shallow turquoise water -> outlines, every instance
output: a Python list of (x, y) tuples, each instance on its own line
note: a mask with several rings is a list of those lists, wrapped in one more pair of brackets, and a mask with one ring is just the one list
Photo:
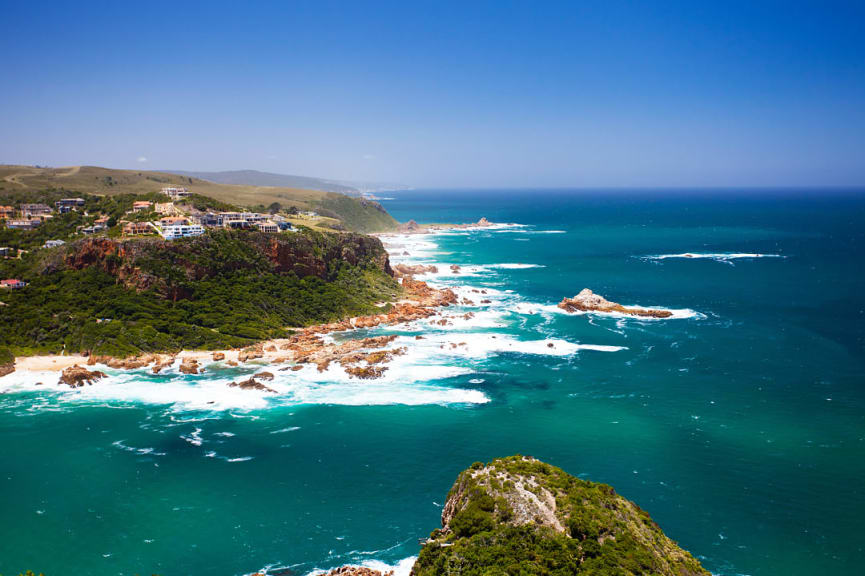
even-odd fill
[[(417, 553), (417, 540), (438, 525), (443, 499), (457, 473), (475, 461), (516, 453), (533, 455), (586, 478), (606, 482), (650, 512), (667, 533), (719, 574), (859, 574), (864, 560), (861, 521), (865, 511), (865, 332), (863, 250), (865, 246), (865, 196), (825, 191), (784, 194), (568, 193), (560, 191), (418, 191), (393, 194), (384, 204), (400, 220), (467, 222), (483, 217), (527, 226), (388, 241), (410, 249), (392, 248), (397, 258), (462, 265), (462, 275), (442, 274), (431, 281), (488, 290), (492, 301), (470, 320), (448, 327), (414, 326), (398, 330), (409, 340), (425, 335), (383, 382), (354, 382), (331, 377), (281, 372), (279, 400), (225, 394), (223, 382), (244, 370), (213, 370), (201, 377), (119, 375), (78, 395), (5, 377), (0, 382), (0, 511), (0, 574), (33, 568), (49, 574), (242, 574), (267, 566), (291, 566), (299, 574), (348, 562), (379, 560), (392, 564)], [(694, 311), (688, 318), (657, 321), (557, 314), (552, 305), (586, 286), (618, 302)], [(731, 260), (642, 258), (683, 253), (766, 253), (783, 257)], [(574, 350), (573, 344), (623, 347), (618, 351)], [(537, 267), (503, 267), (499, 264), (531, 264)]]

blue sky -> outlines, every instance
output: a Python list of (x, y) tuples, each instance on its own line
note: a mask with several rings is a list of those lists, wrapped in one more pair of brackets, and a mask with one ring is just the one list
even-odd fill
[(213, 170), (252, 169), (335, 178), (401, 182), (419, 186), (796, 186), (865, 184), (865, 2), (355, 2), (23, 2), (0, 0), (0, 48), (5, 68), (0, 90), (0, 162), (48, 165), (90, 164), (121, 168)]

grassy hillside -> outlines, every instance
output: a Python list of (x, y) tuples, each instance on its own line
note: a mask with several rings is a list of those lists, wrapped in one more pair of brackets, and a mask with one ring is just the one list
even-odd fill
[(226, 185), (181, 175), (147, 171), (120, 170), (89, 166), (50, 168), (10, 165), (0, 165), (0, 203), (8, 193), (27, 191), (60, 190), (72, 194), (76, 193), (104, 195), (158, 193), (163, 186), (184, 186), (194, 193), (210, 197), (222, 202), (242, 206), (268, 205), (277, 202), (284, 207), (294, 206), (303, 211), (311, 210), (340, 220), (346, 229), (359, 232), (380, 232), (394, 229), (397, 223), (381, 206), (376, 203), (331, 192), (283, 187)]

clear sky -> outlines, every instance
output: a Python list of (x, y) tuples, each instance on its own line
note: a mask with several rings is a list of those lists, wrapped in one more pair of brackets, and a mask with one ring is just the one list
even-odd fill
[(732, 1), (636, 2), (468, 2), (324, 2), (45, 2), (0, 0), (0, 50), (4, 69), (0, 83), (0, 162), (51, 165), (89, 164), (120, 168), (209, 170), (250, 169), (335, 178), (400, 182), (418, 186), (714, 186), (865, 185), (865, 2)]

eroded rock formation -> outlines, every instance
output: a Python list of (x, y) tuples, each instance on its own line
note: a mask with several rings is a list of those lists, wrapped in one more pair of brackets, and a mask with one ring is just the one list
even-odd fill
[(574, 298), (564, 298), (558, 305), (558, 307), (568, 312), (615, 312), (635, 316), (658, 318), (667, 318), (673, 315), (669, 310), (653, 309), (647, 309), (636, 307), (627, 307), (617, 303), (606, 300), (603, 296), (593, 293), (590, 289), (586, 288), (581, 291)]
[(98, 380), (106, 377), (106, 374), (100, 371), (91, 371), (76, 364), (63, 370), (59, 380), (59, 384), (65, 384), (72, 388), (77, 388), (85, 385), (89, 385)]

